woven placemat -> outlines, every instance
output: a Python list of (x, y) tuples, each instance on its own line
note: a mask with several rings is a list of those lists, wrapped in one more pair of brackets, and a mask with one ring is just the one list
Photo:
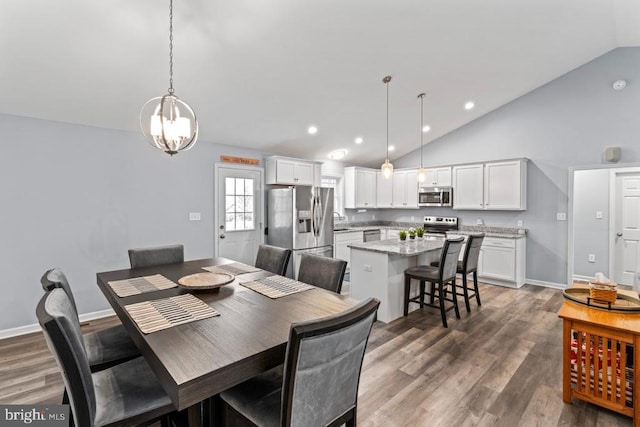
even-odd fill
[(126, 297), (134, 295), (177, 287), (177, 284), (159, 274), (154, 275), (107, 282), (109, 285), (116, 294), (120, 297)]
[(215, 273), (227, 273), (231, 274), (235, 276), (243, 274), (261, 271), (261, 269), (256, 267), (245, 264), (238, 262), (234, 262), (234, 263), (222, 265), (215, 266), (203, 267), (204, 270)]
[(210, 307), (204, 302), (198, 298), (190, 294), (184, 294), (178, 296), (126, 305), (125, 308), (140, 330), (146, 334), (170, 328), (179, 325), (220, 315), (217, 311)]
[(241, 285), (268, 297), (274, 299), (301, 292), (314, 288), (314, 286), (288, 278), (276, 275), (252, 281), (241, 283)]

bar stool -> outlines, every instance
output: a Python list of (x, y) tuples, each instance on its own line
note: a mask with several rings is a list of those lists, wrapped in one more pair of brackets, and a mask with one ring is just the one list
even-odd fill
[[(479, 255), (483, 240), (485, 236), (484, 234), (470, 234), (467, 240), (462, 261), (458, 261), (457, 266), (457, 273), (462, 275), (462, 287), (463, 292), (456, 295), (464, 296), (466, 311), (470, 313), (470, 298), (476, 297), (477, 306), (481, 306), (481, 302), (479, 293), (477, 275), (477, 271)], [(473, 277), (474, 291), (470, 296), (467, 284), (467, 275), (472, 273)], [(434, 262), (430, 264), (435, 267), (439, 267), (439, 262)]]
[[(454, 239), (446, 239), (441, 254), (440, 262), (438, 267), (430, 266), (418, 266), (409, 268), (405, 270), (404, 304), (404, 315), (407, 316), (409, 304), (411, 302), (419, 303), (421, 308), (426, 305), (440, 309), (443, 326), (448, 327), (446, 316), (446, 312), (453, 308), (458, 319), (460, 316), (457, 302), (456, 279), (456, 270), (458, 258), (464, 239), (462, 237)], [(420, 281), (419, 295), (410, 299), (410, 284), (412, 278)], [(450, 283), (452, 288), (451, 298), (447, 298), (445, 286)], [(431, 282), (431, 287), (430, 292), (426, 292), (425, 287), (425, 282)], [(429, 304), (424, 302), (424, 295), (430, 295), (430, 300)], [(454, 304), (451, 307), (445, 308), (445, 300)], [(433, 302), (437, 297), (438, 303)]]

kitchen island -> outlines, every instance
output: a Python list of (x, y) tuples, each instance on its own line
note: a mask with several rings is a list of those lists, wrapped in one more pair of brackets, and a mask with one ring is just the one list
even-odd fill
[[(433, 261), (439, 260), (441, 250), (444, 245), (444, 237), (435, 237), (429, 236), (422, 239), (410, 240), (402, 242), (397, 239), (393, 239), (351, 244), (350, 267), (350, 283), (351, 297), (359, 300), (363, 300), (369, 297), (374, 297), (381, 301), (377, 315), (378, 320), (387, 323), (403, 316), (404, 290), (404, 272), (407, 268), (419, 265), (428, 265)], [(417, 294), (417, 283), (412, 285), (411, 295)], [(410, 304), (409, 311), (417, 308), (417, 304)]]

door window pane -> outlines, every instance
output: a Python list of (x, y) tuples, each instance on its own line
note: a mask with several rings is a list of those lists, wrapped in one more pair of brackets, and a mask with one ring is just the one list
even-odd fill
[(254, 216), (254, 200), (253, 193), (254, 179), (236, 178), (227, 177), (225, 183), (225, 213), (226, 211), (225, 225), (226, 231), (236, 231), (251, 230), (255, 229)]

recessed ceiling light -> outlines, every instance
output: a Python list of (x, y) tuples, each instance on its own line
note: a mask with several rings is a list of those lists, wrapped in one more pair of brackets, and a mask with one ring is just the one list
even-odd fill
[(318, 128), (316, 126), (312, 125), (308, 127), (308, 133), (312, 135), (317, 133), (318, 132)]
[(393, 145), (389, 145), (391, 146), (388, 146), (388, 151), (390, 151), (390, 152), (395, 150), (395, 147)]
[(328, 154), (328, 157), (333, 160), (339, 160), (345, 157), (348, 151), (345, 149), (338, 149), (333, 151)]
[(475, 105), (473, 101), (467, 101), (464, 106), (465, 110), (469, 110), (473, 109)]
[(432, 128), (428, 125), (424, 125), (426, 126), (423, 126), (422, 131), (424, 133), (426, 133), (430, 131), (431, 129)]
[(359, 137), (355, 138), (355, 143), (357, 144), (361, 144), (363, 143), (363, 139), (362, 137)]

